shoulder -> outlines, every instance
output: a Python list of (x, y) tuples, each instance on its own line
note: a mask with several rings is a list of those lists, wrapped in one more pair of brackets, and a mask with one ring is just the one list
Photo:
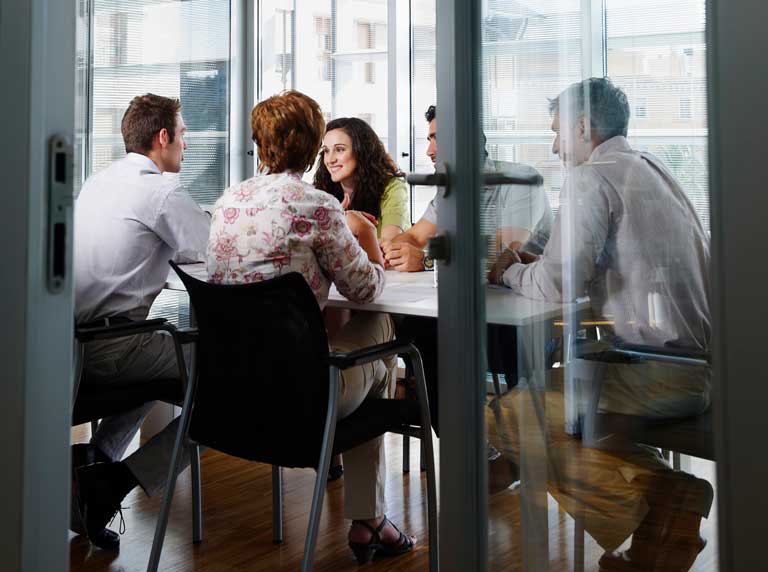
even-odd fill
[(402, 194), (406, 194), (407, 190), (406, 184), (404, 180), (398, 177), (392, 177), (386, 185), (382, 196), (386, 197), (393, 194), (398, 195)]
[(380, 204), (383, 206), (387, 206), (399, 203), (407, 202), (407, 190), (405, 182), (402, 179), (394, 177), (388, 182), (381, 197)]

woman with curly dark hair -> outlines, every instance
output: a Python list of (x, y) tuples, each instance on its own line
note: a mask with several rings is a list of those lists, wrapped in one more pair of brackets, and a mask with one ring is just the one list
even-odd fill
[(328, 122), (320, 153), (320, 158), (314, 181), (315, 188), (323, 190), (337, 198), (345, 208), (370, 214), (377, 219), (377, 232), (380, 240), (390, 240), (410, 226), (408, 212), (408, 198), (403, 173), (387, 153), (378, 136), (366, 122), (357, 118), (338, 118)]

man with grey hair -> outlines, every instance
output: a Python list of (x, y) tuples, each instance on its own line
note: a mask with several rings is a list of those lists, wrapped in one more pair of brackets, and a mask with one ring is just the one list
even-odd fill
[[(489, 282), (503, 285), (526, 297), (555, 302), (570, 301), (588, 294), (596, 323), (601, 324), (599, 342), (583, 354), (595, 356), (615, 342), (705, 352), (709, 349), (711, 334), (708, 287), (710, 256), (707, 236), (689, 198), (669, 170), (652, 154), (632, 150), (626, 138), (630, 112), (626, 95), (607, 78), (593, 78), (571, 85), (551, 102), (554, 153), (560, 156), (566, 171), (559, 210), (549, 242), (541, 256), (507, 250), (489, 272)], [(672, 469), (658, 455), (617, 435), (609, 435), (593, 448), (584, 447), (564, 433), (564, 395), (554, 382), (544, 394), (557, 477), (553, 493), (565, 508), (583, 512), (586, 529), (607, 552), (599, 561), (602, 572), (645, 570), (682, 571), (690, 568), (705, 543), (699, 535), (700, 519), (708, 515), (712, 500), (712, 488), (706, 481)], [(587, 414), (586, 401), (598, 399), (598, 411), (655, 420), (703, 414), (710, 402), (710, 369), (657, 362), (611, 363), (585, 359), (566, 364), (566, 375), (577, 377), (574, 392), (568, 392), (582, 417)], [(524, 390), (514, 390), (504, 400), (505, 422), (517, 427), (515, 413), (523, 402), (537, 397)], [(505, 431), (504, 449), (516, 459), (519, 448), (516, 431)], [(599, 369), (603, 382), (599, 397), (587, 393)], [(632, 547), (624, 552), (612, 552), (632, 533)]]

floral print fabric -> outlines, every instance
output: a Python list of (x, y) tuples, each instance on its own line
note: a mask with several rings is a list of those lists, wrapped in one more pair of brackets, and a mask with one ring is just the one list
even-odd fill
[(294, 271), (300, 272), (312, 289), (321, 308), (326, 304), (330, 283), (335, 283), (339, 292), (354, 303), (369, 303), (380, 294), (384, 285), (384, 271), (381, 266), (371, 263), (347, 225), (345, 215), (336, 199), (304, 182), (294, 173), (280, 173), (253, 177), (226, 190), (214, 206), (207, 252), (207, 268), (209, 281), (216, 283), (247, 283), (265, 280)]

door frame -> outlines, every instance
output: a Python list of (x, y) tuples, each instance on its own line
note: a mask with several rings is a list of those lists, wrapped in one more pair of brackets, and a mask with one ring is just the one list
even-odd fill
[[(58, 294), (47, 290), (47, 183), (48, 143), (52, 134), (62, 134), (74, 142), (75, 84), (75, 50), (77, 1), (45, 0), (17, 0), (0, 4), (0, 62), (8, 88), (0, 91), (5, 136), (0, 154), (4, 183), (4, 223), (0, 227), (0, 252), (5, 270), (0, 285), (0, 314), (5, 322), (0, 330), (0, 357), (3, 369), (3, 395), (0, 428), (4, 444), (3, 468), (0, 472), (0, 504), (4, 511), (0, 523), (0, 568), (9, 571), (64, 571), (68, 569), (69, 486), (73, 322), (71, 206), (67, 212), (65, 278)], [(69, 192), (71, 197), (72, 179), (70, 163)]]

